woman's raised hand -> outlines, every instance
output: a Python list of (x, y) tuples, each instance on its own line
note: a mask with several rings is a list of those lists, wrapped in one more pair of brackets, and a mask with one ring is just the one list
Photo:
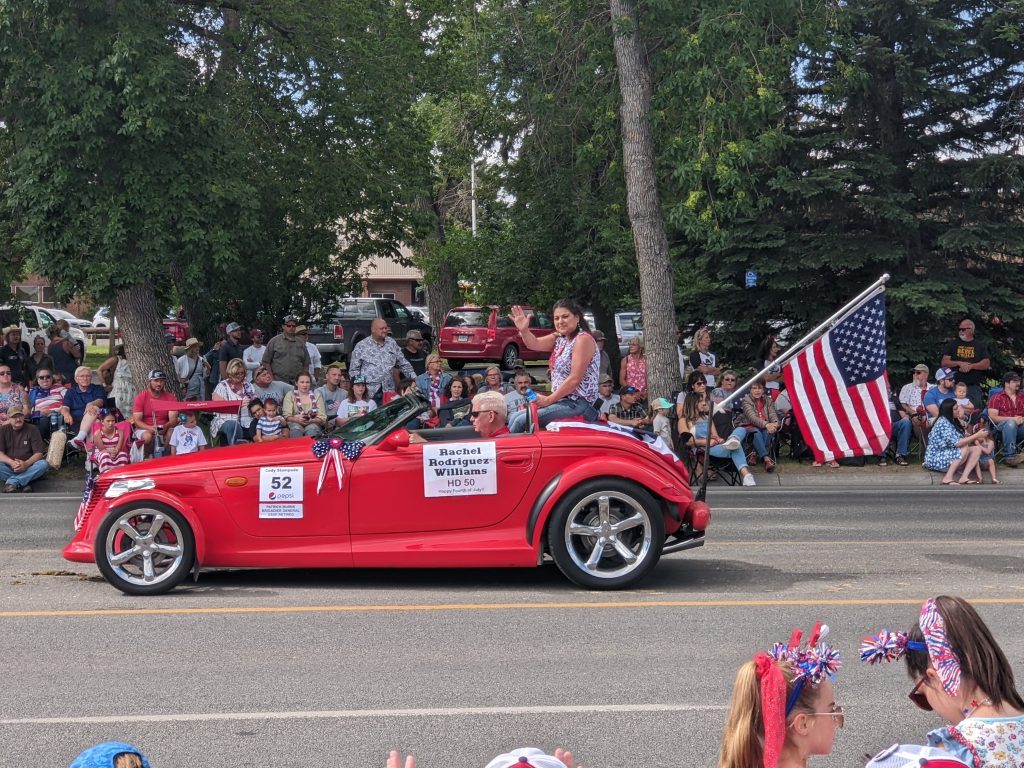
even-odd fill
[(514, 323), (518, 330), (522, 333), (529, 330), (529, 317), (520, 305), (512, 305), (509, 317)]

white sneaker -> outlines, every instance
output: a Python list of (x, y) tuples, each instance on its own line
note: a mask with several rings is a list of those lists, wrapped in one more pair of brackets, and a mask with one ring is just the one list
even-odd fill
[(743, 478), (742, 485), (747, 487), (756, 486), (756, 481), (752, 474), (748, 472)]
[(732, 436), (722, 443), (722, 445), (726, 450), (732, 451), (740, 447), (741, 443), (739, 439), (734, 436)]

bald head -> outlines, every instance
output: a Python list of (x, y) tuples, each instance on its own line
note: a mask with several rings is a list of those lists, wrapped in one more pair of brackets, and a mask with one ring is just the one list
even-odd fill
[(388, 327), (387, 322), (383, 319), (377, 318), (372, 321), (371, 326), (371, 335), (376, 342), (383, 343), (387, 336)]

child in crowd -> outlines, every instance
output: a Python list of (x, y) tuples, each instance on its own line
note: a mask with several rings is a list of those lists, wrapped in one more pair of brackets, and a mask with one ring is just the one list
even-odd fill
[(404, 378), (399, 380), (396, 386), (397, 396), (403, 396), (418, 393), (418, 388), (415, 379)]
[(822, 640), (829, 630), (818, 623), (815, 627), (806, 646), (801, 646), (802, 631), (794, 630), (787, 645), (775, 644), (770, 653), (759, 652), (740, 668), (734, 685), (732, 702), (723, 738), (718, 764), (719, 768), (749, 768), (764, 766), (779, 768), (804, 768), (810, 755), (831, 755), (837, 729), (844, 726), (844, 710), (835, 701), (832, 681), (841, 664), (838, 652)]
[(653, 432), (664, 439), (667, 445), (671, 448), (673, 444), (671, 425), (669, 416), (672, 409), (672, 405), (666, 398), (656, 398), (651, 405), (654, 415), (652, 426)]
[(347, 402), (342, 403), (339, 407), (337, 422), (340, 426), (349, 420), (366, 414), (376, 409), (376, 404), (368, 395), (368, 389), (365, 377), (357, 374), (351, 381)]
[(92, 431), (90, 438), (93, 445), (91, 460), (95, 463), (100, 474), (110, 469), (126, 466), (130, 463), (128, 449), (129, 430), (118, 430), (116, 414), (111, 410), (105, 408), (100, 410), (100, 421), (98, 427)]
[(262, 399), (256, 398), (249, 402), (247, 407), (250, 417), (250, 422), (248, 426), (244, 428), (245, 439), (251, 442), (255, 442), (256, 433), (259, 419), (263, 417), (265, 413)]
[(904, 658), (909, 676), (916, 682), (909, 697), (918, 708), (935, 712), (950, 724), (927, 734), (928, 744), (945, 749), (954, 757), (971, 766), (999, 766), (1003, 768), (1021, 768), (1024, 764), (1024, 699), (1016, 689), (1012, 668), (988, 627), (970, 604), (959, 597), (941, 596), (924, 602), (916, 624), (907, 632), (882, 631), (861, 642), (861, 660), (871, 664)]
[(255, 442), (269, 442), (279, 440), (287, 436), (283, 431), (286, 423), (284, 417), (279, 415), (278, 402), (273, 397), (268, 397), (263, 400), (264, 415), (256, 423)]
[(204, 434), (198, 426), (195, 411), (179, 414), (179, 423), (174, 429), (169, 442), (171, 455), (184, 455), (197, 452), (207, 447), (208, 443)]
[(967, 384), (963, 382), (957, 382), (954, 388), (954, 397), (956, 404), (962, 406), (968, 415), (976, 409), (968, 396), (968, 391)]

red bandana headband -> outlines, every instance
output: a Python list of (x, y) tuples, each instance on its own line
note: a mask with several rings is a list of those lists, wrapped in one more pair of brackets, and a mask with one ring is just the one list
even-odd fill
[(774, 658), (763, 652), (758, 652), (754, 658), (757, 676), (760, 682), (762, 717), (764, 732), (763, 768), (776, 768), (784, 744), (786, 731), (785, 724), (786, 681)]

